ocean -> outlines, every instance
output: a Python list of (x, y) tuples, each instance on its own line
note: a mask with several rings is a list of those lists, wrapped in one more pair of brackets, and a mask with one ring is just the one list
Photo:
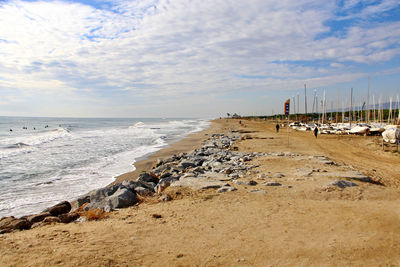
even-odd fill
[(160, 149), (168, 144), (178, 140), (191, 133), (205, 129), (209, 126), (208, 120), (199, 119), (133, 119), (79, 118), (36, 118), (14, 117), (0, 117), (0, 218), (4, 216), (22, 216), (39, 212), (48, 207), (64, 200), (72, 200), (90, 191), (107, 185), (114, 181), (116, 176), (135, 170), (134, 164), (136, 160)]

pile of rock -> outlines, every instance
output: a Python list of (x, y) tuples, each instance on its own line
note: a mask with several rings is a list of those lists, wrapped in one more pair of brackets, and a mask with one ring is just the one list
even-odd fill
[[(264, 153), (242, 153), (228, 150), (235, 141), (240, 139), (240, 135), (213, 134), (204, 144), (201, 148), (196, 150), (191, 153), (183, 153), (164, 159), (159, 159), (155, 167), (149, 172), (142, 173), (136, 181), (127, 181), (93, 191), (77, 199), (75, 208), (79, 207), (84, 204), (86, 210), (99, 208), (103, 210), (108, 211), (119, 208), (124, 208), (133, 205), (139, 201), (137, 195), (144, 196), (152, 195), (155, 193), (160, 193), (169, 186), (188, 186), (194, 189), (211, 188), (217, 188), (225, 187), (220, 192), (234, 191), (226, 181), (233, 180), (243, 176), (247, 171), (258, 166), (248, 164), (254, 157), (264, 155)], [(171, 199), (166, 196), (161, 199)]]
[[(167, 186), (186, 186), (196, 189), (216, 188), (219, 193), (234, 191), (237, 189), (227, 183), (227, 181), (234, 181), (238, 178), (243, 177), (249, 170), (258, 166), (248, 164), (254, 157), (266, 155), (263, 153), (243, 153), (230, 150), (235, 141), (242, 137), (237, 133), (231, 135), (221, 134), (214, 134), (205, 142), (201, 148), (196, 150), (191, 153), (183, 153), (164, 159), (159, 159), (155, 167), (149, 172), (143, 172), (136, 181), (127, 181), (103, 188), (98, 189), (80, 197), (74, 202), (74, 207), (68, 202), (62, 202), (38, 214), (18, 218), (12, 217), (5, 217), (0, 220), (0, 233), (10, 232), (16, 230), (30, 229), (39, 225), (53, 222), (62, 223), (68, 223), (74, 221), (79, 218), (79, 214), (75, 212), (70, 212), (71, 208), (75, 210), (83, 205), (84, 210), (99, 209), (106, 211), (132, 206), (138, 202), (140, 196), (150, 196), (156, 193), (160, 194)], [(161, 195), (159, 201), (167, 201), (171, 200), (170, 195)], [(238, 180), (236, 184), (241, 184)]]
[(71, 212), (71, 203), (65, 201), (58, 204), (47, 209), (40, 213), (26, 216), (20, 218), (10, 217), (3, 217), (0, 221), (0, 233), (6, 233), (11, 232), (17, 230), (23, 230), (33, 228), (37, 226), (49, 223), (69, 223), (79, 218), (79, 214)]

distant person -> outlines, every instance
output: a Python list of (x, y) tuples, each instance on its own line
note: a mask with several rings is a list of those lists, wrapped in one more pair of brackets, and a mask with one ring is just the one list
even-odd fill
[(279, 124), (276, 124), (276, 132), (279, 133), (279, 130), (280, 128)]
[(318, 130), (319, 132), (318, 127), (315, 127), (314, 131), (314, 135), (316, 139), (318, 135)]

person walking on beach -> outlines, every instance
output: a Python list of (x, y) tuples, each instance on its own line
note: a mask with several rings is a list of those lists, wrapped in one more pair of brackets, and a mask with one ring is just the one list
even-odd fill
[(314, 133), (315, 138), (317, 138), (318, 132), (319, 131), (317, 126), (316, 128), (315, 126)]
[(276, 132), (279, 133), (279, 128), (280, 128), (279, 124), (276, 124)]

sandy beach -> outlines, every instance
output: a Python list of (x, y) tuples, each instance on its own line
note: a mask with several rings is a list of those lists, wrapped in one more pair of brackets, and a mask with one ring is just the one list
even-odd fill
[[(276, 134), (274, 122), (256, 121), (245, 121), (241, 126), (238, 120), (214, 120), (209, 129), (189, 136), (135, 164), (137, 171), (119, 176), (116, 182), (136, 179), (141, 172), (150, 170), (159, 158), (165, 158), (181, 152), (188, 152), (200, 147), (205, 139), (216, 133), (231, 134), (233, 130), (242, 136), (233, 146), (240, 152), (261, 152), (265, 154), (251, 160), (251, 164), (258, 165), (238, 181), (256, 181), (251, 183), (227, 181), (237, 191), (218, 193), (213, 189), (194, 190), (182, 187), (169, 187), (164, 191), (174, 199), (168, 202), (157, 201), (158, 196), (147, 197), (142, 204), (109, 213), (107, 219), (66, 224), (52, 224), (28, 230), (0, 235), (0, 266), (220, 266), (400, 266), (400, 154), (382, 150), (376, 137), (321, 135), (316, 139), (311, 132), (290, 131), (289, 138), (286, 127)], [(356, 186), (341, 188), (330, 184), (338, 180), (352, 181)], [(370, 177), (368, 181), (356, 179), (360, 174)]]

